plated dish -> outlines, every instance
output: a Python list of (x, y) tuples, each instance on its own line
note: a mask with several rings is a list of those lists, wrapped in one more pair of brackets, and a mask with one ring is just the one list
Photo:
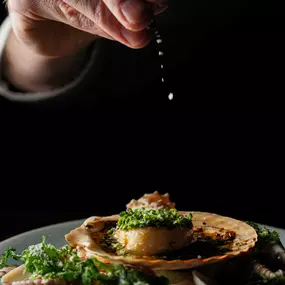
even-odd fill
[[(138, 200), (132, 200), (127, 206), (123, 208), (121, 213), (106, 217), (93, 216), (87, 219), (79, 226), (65, 233), (66, 246), (58, 247), (50, 244), (48, 238), (44, 236), (38, 244), (30, 246), (20, 253), (9, 247), (3, 252), (0, 261), (0, 275), (2, 283), (6, 285), (76, 284), (80, 285), (119, 284), (135, 284), (139, 285), (166, 284), (188, 285), (199, 284), (237, 284), (241, 285), (258, 284), (285, 284), (285, 278), (283, 272), (285, 261), (285, 251), (277, 232), (265, 228), (251, 222), (245, 222), (211, 213), (178, 210), (167, 194), (162, 195), (156, 192), (150, 194), (146, 194)], [(15, 260), (16, 264), (10, 262)]]

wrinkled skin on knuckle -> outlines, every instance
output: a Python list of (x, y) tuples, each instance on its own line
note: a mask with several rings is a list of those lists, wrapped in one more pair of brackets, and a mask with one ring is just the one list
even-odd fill
[(91, 5), (91, 18), (96, 24), (97, 25), (101, 27), (106, 25), (108, 18), (108, 14), (105, 8), (106, 8), (103, 3), (102, 1), (93, 1)]
[(103, 30), (105, 34), (112, 34), (111, 31), (113, 31), (113, 35), (116, 35), (120, 29), (121, 28), (121, 24), (117, 21), (112, 13), (107, 9), (103, 2), (102, 2), (97, 5), (94, 5), (93, 9), (92, 10), (93, 12), (91, 17), (95, 24), (95, 28), (97, 27), (98, 30), (101, 31)]
[(90, 31), (94, 29), (95, 25), (95, 23), (93, 21), (82, 14), (81, 13), (77, 13), (77, 15), (73, 17), (71, 17), (69, 21), (70, 21), (71, 24), (75, 24), (77, 26), (81, 29), (86, 31)]
[(88, 3), (87, 2), (89, 1), (85, 0), (84, 1), (82, 0), (75, 0), (72, 2), (76, 5), (74, 6), (80, 5), (78, 4), (85, 5), (85, 7)]
[(63, 19), (63, 22), (75, 27), (84, 31), (90, 31), (94, 29), (95, 23), (90, 19), (72, 7), (67, 4), (63, 2), (62, 1), (58, 7), (58, 12)]

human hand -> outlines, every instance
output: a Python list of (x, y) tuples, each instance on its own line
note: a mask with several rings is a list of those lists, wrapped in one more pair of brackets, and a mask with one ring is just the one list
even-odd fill
[(147, 45), (151, 39), (147, 28), (151, 21), (154, 15), (161, 13), (167, 8), (167, 0), (63, 0), (8, 0), (8, 7), (14, 33), (19, 42), (23, 44), (36, 54), (51, 57), (56, 57), (65, 56), (76, 52), (96, 38), (101, 37), (117, 41), (131, 48), (141, 48)]

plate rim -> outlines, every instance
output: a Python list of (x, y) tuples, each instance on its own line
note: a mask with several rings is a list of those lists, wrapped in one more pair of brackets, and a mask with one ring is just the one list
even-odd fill
[(62, 222), (51, 224), (44, 226), (36, 228), (26, 231), (23, 232), (16, 235), (10, 237), (1, 241), (0, 242), (0, 247), (7, 243), (13, 242), (14, 239), (17, 239), (28, 234), (31, 234), (40, 231), (45, 231), (49, 229), (57, 226), (66, 225), (66, 226), (70, 224), (83, 222), (86, 219), (78, 219), (74, 220)]
[[(78, 223), (82, 223), (87, 219), (75, 219), (77, 220), (73, 220), (62, 222), (51, 224), (44, 226), (32, 229), (10, 237), (1, 241), (0, 242), (0, 247), (1, 247), (7, 243), (13, 242), (14, 239), (17, 239), (28, 234), (31, 234), (40, 231), (45, 231), (51, 228), (56, 227), (62, 225), (68, 226), (69, 224)], [(256, 223), (257, 224), (264, 227), (270, 228), (274, 230), (284, 232), (285, 235), (285, 228), (282, 228), (269, 225), (266, 224)]]

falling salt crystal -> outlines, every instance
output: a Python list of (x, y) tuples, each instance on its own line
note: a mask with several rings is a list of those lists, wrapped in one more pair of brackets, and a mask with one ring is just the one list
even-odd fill
[[(158, 31), (155, 31), (156, 39), (157, 44), (160, 44), (164, 41), (160, 38), (162, 37), (160, 36)], [(168, 98), (169, 100), (173, 100), (174, 95), (173, 93), (169, 93)], [(158, 55), (161, 56), (165, 55), (164, 54), (164, 52), (162, 51), (158, 51)], [(164, 67), (164, 66), (161, 61), (160, 66), (162, 70)], [(165, 81), (164, 77), (161, 77), (161, 78), (162, 83), (166, 82)]]

